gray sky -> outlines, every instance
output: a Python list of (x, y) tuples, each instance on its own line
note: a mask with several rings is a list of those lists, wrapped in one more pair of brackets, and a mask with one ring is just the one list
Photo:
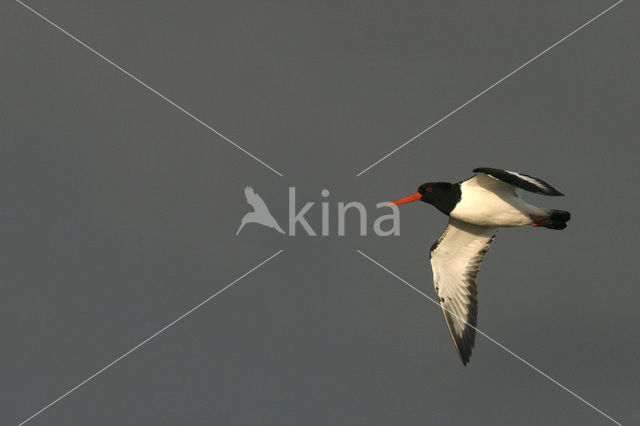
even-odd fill
[[(327, 187), (333, 216), (339, 201), (361, 201), (370, 207), (372, 226), (376, 203), (410, 194), (424, 181), (457, 181), (470, 176), (473, 167), (486, 166), (521, 171), (547, 180), (568, 196), (555, 198), (524, 194), (532, 204), (572, 211), (573, 219), (563, 232), (529, 228), (501, 230), (480, 270), (478, 327), (625, 425), (639, 422), (640, 290), (637, 285), (639, 84), (638, 5), (628, 0), (360, 177), (357, 173), (614, 3), (605, 1), (394, 2), (118, 2), (29, 0), (28, 4), (284, 174), (276, 175), (14, 1), (0, 3), (0, 114), (1, 268), (0, 329), (2, 333), (0, 424), (17, 424), (274, 253), (283, 253), (31, 421), (43, 425), (96, 424), (320, 424), (610, 424), (605, 418), (480, 336), (469, 366), (464, 369), (455, 352), (439, 308), (355, 252), (359, 248), (429, 295), (435, 294), (426, 252), (445, 227), (446, 218), (430, 206), (416, 203), (401, 208), (401, 237), (359, 237), (353, 217), (347, 224), (347, 236), (318, 237), (281, 235), (253, 224), (234, 236), (247, 207), (242, 188), (250, 184), (265, 200), (282, 226), (286, 227), (288, 186), (296, 186), (299, 203), (322, 200), (320, 191)], [(317, 204), (307, 218), (318, 229), (321, 211)]]

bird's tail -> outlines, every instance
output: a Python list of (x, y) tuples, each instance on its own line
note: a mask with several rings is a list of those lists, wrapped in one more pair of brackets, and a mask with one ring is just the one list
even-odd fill
[(285, 231), (279, 226), (277, 222), (276, 223), (274, 218), (274, 221), (273, 228), (278, 232), (282, 234), (285, 234)]
[(563, 210), (547, 210), (544, 216), (529, 215), (534, 222), (530, 225), (537, 226), (541, 226), (545, 228), (554, 229), (563, 229), (567, 227), (567, 223), (571, 217), (571, 213)]
[(548, 215), (539, 219), (535, 221), (534, 226), (540, 226), (545, 227), (549, 229), (559, 230), (563, 229), (567, 227), (567, 223), (571, 217), (570, 212), (561, 210), (556, 210), (552, 209), (547, 211)]

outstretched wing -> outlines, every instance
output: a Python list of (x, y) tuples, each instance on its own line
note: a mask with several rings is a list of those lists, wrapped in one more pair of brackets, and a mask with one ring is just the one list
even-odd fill
[(530, 192), (552, 196), (560, 196), (564, 195), (549, 184), (542, 180), (525, 174), (504, 170), (492, 168), (477, 168), (472, 171), (475, 173), (480, 173), (488, 176), (493, 179), (498, 180)]
[(435, 288), (444, 314), (445, 320), (457, 351), (464, 365), (468, 363), (474, 344), (477, 321), (477, 289), (476, 282), (480, 265), (493, 240), (497, 228), (474, 225), (451, 218), (445, 231), (431, 248), (431, 263), (433, 271)]
[(248, 204), (250, 204), (256, 212), (269, 211), (265, 203), (261, 197), (254, 191), (252, 187), (248, 186), (245, 189), (245, 194)]

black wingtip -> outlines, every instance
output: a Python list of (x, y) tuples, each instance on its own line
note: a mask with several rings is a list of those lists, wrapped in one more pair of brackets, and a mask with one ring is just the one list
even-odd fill
[(545, 193), (544, 191), (544, 195), (553, 196), (566, 196), (564, 195), (566, 194), (562, 193), (548, 184), (548, 189)]
[(471, 356), (473, 345), (473, 343), (471, 347), (460, 347), (456, 346), (456, 349), (459, 355), (460, 359), (462, 363), (465, 367), (469, 364)]

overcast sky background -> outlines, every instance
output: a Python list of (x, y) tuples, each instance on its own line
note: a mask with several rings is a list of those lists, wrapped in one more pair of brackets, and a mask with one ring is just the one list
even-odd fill
[[(0, 171), (1, 177), (0, 296), (0, 424), (17, 424), (278, 250), (285, 252), (34, 419), (33, 425), (194, 424), (266, 425), (275, 424), (610, 424), (605, 418), (479, 335), (468, 367), (459, 363), (439, 308), (355, 252), (359, 248), (431, 296), (434, 292), (426, 251), (446, 226), (446, 216), (418, 202), (401, 208), (401, 237), (359, 237), (356, 217), (349, 217), (346, 237), (336, 237), (336, 202), (358, 200), (369, 206), (369, 230), (378, 214), (374, 204), (410, 194), (424, 181), (457, 181), (469, 177), (474, 167), (485, 166), (521, 171), (548, 181), (568, 196), (556, 198), (524, 194), (532, 204), (572, 211), (573, 218), (564, 232), (530, 228), (501, 230), (480, 270), (478, 327), (625, 425), (640, 423), (640, 354), (638, 264), (638, 148), (640, 97), (639, 6), (625, 2), (359, 178), (354, 175), (614, 3), (609, 1), (522, 1), (303, 2), (31, 1), (27, 3), (284, 174), (276, 175), (15, 2), (0, 3)], [(287, 236), (253, 224), (234, 236), (248, 207), (242, 189), (251, 184), (286, 228), (288, 186), (296, 186), (299, 203), (316, 201), (308, 220), (319, 231), (321, 189), (330, 189), (331, 237)]]

